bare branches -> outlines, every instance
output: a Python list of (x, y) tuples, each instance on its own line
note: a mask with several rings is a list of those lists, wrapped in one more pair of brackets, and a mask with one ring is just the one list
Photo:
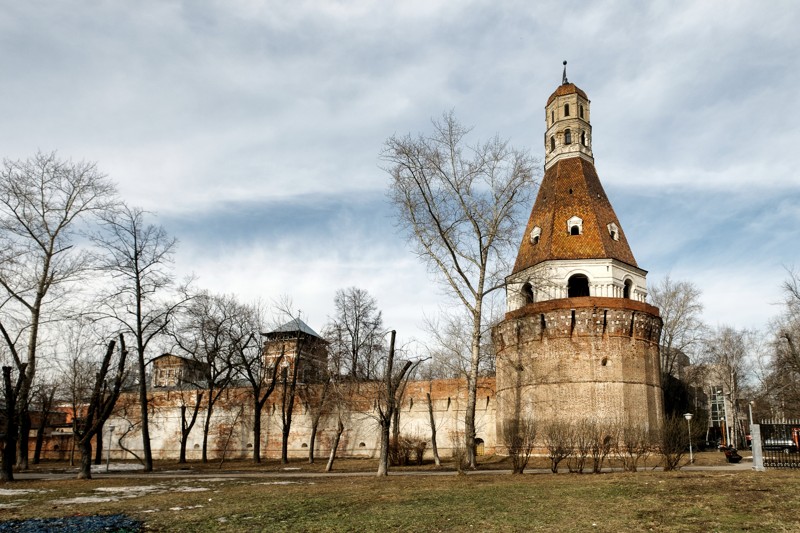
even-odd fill
[[(91, 257), (86, 250), (74, 247), (74, 238), (80, 226), (81, 219), (88, 215), (102, 213), (114, 204), (115, 186), (91, 163), (58, 160), (55, 153), (45, 154), (41, 152), (26, 160), (15, 161), (5, 160), (0, 171), (0, 293), (5, 293), (5, 307), (13, 303), (20, 309), (18, 326), (26, 329), (26, 335), (3, 334), (3, 338), (12, 352), (19, 354), (14, 358), (17, 366), (26, 365), (26, 373), (20, 394), (19, 407), (27, 410), (28, 396), (37, 368), (36, 359), (41, 324), (49, 305), (69, 283), (81, 279), (89, 270), (92, 265)], [(27, 468), (27, 448), (20, 450), (19, 466)], [(4, 328), (9, 329), (8, 321), (4, 320)]]
[(659, 308), (663, 323), (660, 342), (661, 346), (661, 366), (662, 374), (674, 376), (678, 369), (681, 357), (689, 357), (702, 340), (704, 328), (701, 318), (703, 307), (700, 301), (701, 292), (693, 283), (686, 281), (674, 281), (668, 276), (656, 285), (650, 288), (649, 296), (654, 306)]
[(377, 307), (377, 301), (366, 290), (355, 287), (337, 290), (334, 299), (335, 313), (326, 326), (324, 335), (329, 344), (329, 357), (333, 373), (338, 376), (345, 376), (355, 380), (369, 380), (378, 377), (379, 363), (384, 354), (382, 313)]
[(398, 225), (405, 231), (416, 252), (438, 275), (455, 300), (460, 302), (469, 313), (471, 321), (469, 369), (466, 374), (469, 392), (465, 420), (465, 437), (470, 466), (474, 467), (475, 411), (477, 379), (479, 371), (484, 297), (503, 285), (509, 256), (515, 248), (519, 230), (518, 217), (522, 208), (527, 208), (534, 189), (534, 162), (527, 153), (515, 150), (497, 137), (476, 146), (468, 146), (464, 140), (470, 129), (461, 125), (450, 111), (437, 121), (433, 121), (434, 134), (390, 138), (386, 142), (381, 156), (392, 179), (388, 194), (396, 209)]

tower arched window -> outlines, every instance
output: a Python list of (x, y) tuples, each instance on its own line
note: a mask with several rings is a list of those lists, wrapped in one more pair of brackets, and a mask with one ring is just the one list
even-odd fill
[(566, 117), (570, 116), (570, 112), (569, 105), (567, 102), (565, 105), (564, 103), (564, 116)]
[(629, 299), (631, 298), (632, 286), (632, 282), (630, 279), (626, 279), (624, 283), (623, 292), (623, 298)]
[(584, 146), (586, 146), (586, 133), (585, 131), (581, 131), (581, 144)]
[(564, 133), (565, 144), (567, 145), (571, 144), (572, 140), (571, 139), (571, 131), (570, 129), (566, 129)]
[(526, 283), (522, 286), (521, 295), (525, 306), (526, 305), (534, 302), (534, 300), (532, 287), (530, 283)]
[(553, 124), (555, 120), (554, 115), (554, 110), (551, 110), (551, 125)]
[(553, 151), (554, 151), (556, 146), (555, 137), (553, 136), (551, 136), (550, 141), (550, 150)]
[(584, 110), (582, 105), (579, 105), (579, 116), (582, 120), (584, 117)]
[(590, 296), (589, 285), (589, 281), (587, 276), (582, 274), (575, 274), (568, 279), (568, 298), (577, 297)]

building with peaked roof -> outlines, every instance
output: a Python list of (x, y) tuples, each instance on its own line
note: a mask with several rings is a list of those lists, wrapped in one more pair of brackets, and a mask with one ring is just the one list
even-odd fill
[(509, 418), (530, 417), (541, 421), (560, 419), (588, 419), (610, 423), (626, 423), (656, 431), (660, 428), (663, 410), (659, 365), (659, 338), (661, 323), (658, 309), (646, 303), (646, 271), (639, 268), (619, 220), (599, 180), (592, 153), (591, 104), (585, 92), (566, 79), (566, 63), (562, 84), (551, 94), (545, 107), (545, 173), (520, 245), (516, 263), (506, 281), (507, 309), (505, 320), (492, 330), (496, 350), (498, 425)]
[(327, 342), (300, 318), (296, 318), (268, 332), (262, 333), (264, 338), (263, 349), (266, 364), (269, 368), (279, 363), (281, 370), (281, 378), (284, 382), (293, 375), (295, 365), (297, 365), (297, 380), (302, 383), (311, 383), (320, 381), (325, 376), (328, 364)]

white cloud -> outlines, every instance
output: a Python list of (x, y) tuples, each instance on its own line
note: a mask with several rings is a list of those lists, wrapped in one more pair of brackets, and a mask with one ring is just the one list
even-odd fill
[[(709, 287), (707, 308), (723, 314), (733, 304), (722, 280), (737, 280), (742, 308), (762, 310), (782, 276), (770, 267), (754, 283), (742, 281), (757, 272), (737, 258), (704, 248), (701, 243), (730, 238), (730, 247), (739, 245), (728, 225), (743, 225), (769, 265), (790, 262), (795, 245), (791, 230), (776, 234), (769, 216), (798, 218), (790, 203), (775, 198), (798, 198), (799, 107), (791, 101), (800, 83), (799, 7), (793, 3), (627, 1), (583, 2), (395, 2), (263, 2), (240, 0), (232, 2), (187, 2), (8, 4), (0, 15), (0, 143), (5, 157), (24, 157), (38, 149), (58, 149), (62, 156), (94, 160), (118, 182), (126, 200), (185, 222), (175, 233), (184, 241), (178, 259), (181, 270), (197, 270), (206, 286), (250, 296), (289, 292), (317, 326), (327, 317), (335, 288), (359, 284), (374, 293), (390, 318), (406, 329), (442, 299), (431, 278), (394, 233), (352, 232), (346, 254), (337, 246), (314, 246), (296, 253), (297, 240), (309, 236), (305, 228), (298, 233), (291, 218), (267, 220), (283, 234), (280, 258), (251, 242), (254, 231), (246, 217), (225, 227), (231, 242), (224, 255), (207, 246), (220, 205), (234, 213), (254, 204), (279, 205), (312, 196), (344, 204), (386, 189), (386, 177), (377, 156), (386, 137), (428, 129), (428, 119), (452, 108), (466, 124), (476, 124), (475, 138), (485, 138), (497, 132), (541, 156), (545, 100), (560, 82), (561, 60), (569, 59), (569, 79), (587, 91), (592, 101), (593, 146), (603, 184), (631, 193), (615, 205), (641, 265), (655, 275), (678, 266)], [(643, 201), (657, 216), (645, 216), (630, 202)], [(749, 217), (745, 220), (725, 219), (725, 211)], [(670, 198), (661, 205), (636, 198)], [(371, 225), (371, 220), (354, 220), (353, 227)], [(780, 204), (773, 214), (769, 202)]]

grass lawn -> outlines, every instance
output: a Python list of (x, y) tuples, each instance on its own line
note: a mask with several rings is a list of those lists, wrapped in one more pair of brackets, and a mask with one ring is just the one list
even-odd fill
[(319, 478), (297, 476), (289, 478), (249, 477), (253, 474), (241, 469), (241, 477), (220, 478), (197, 477), (145, 476), (77, 481), (26, 481), (0, 485), (0, 520), (39, 517), (123, 513), (143, 521), (148, 531), (612, 531), (800, 531), (800, 474), (793, 471), (703, 471), (588, 474), (541, 474), (518, 476), (495, 474), (460, 476), (329, 477)]

